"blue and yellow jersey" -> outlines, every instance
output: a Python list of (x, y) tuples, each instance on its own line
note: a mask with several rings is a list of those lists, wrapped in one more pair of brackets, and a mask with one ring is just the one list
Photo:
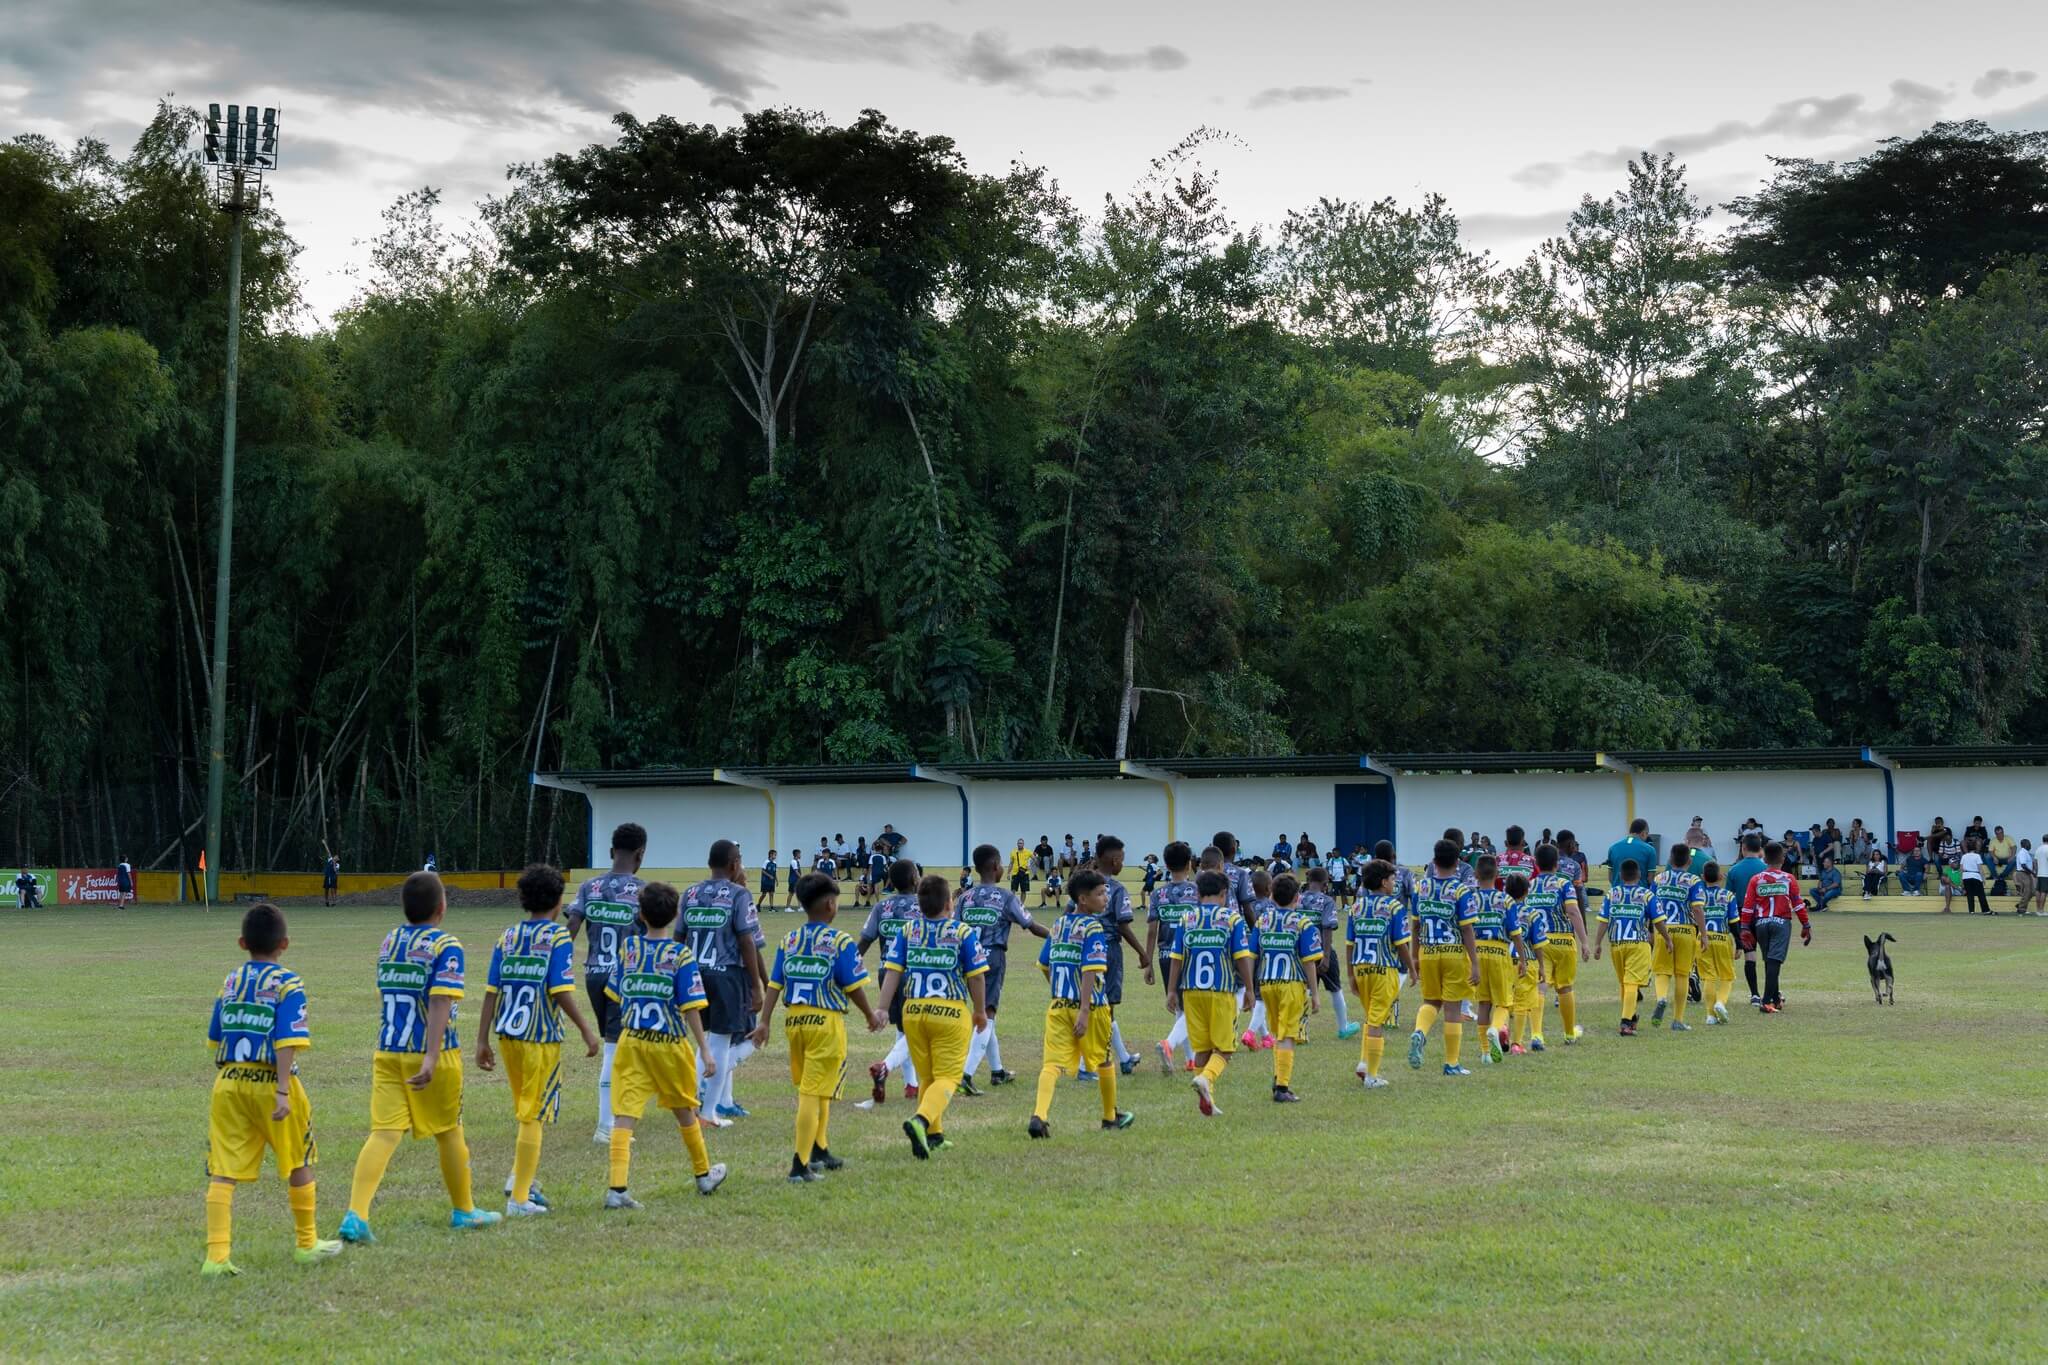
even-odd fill
[(855, 938), (827, 923), (807, 922), (786, 935), (777, 948), (769, 976), (770, 983), (779, 988), (785, 1005), (794, 1008), (813, 1008), (843, 1013), (850, 1007), (846, 991), (867, 986), (871, 980), (860, 958)]
[(529, 918), (508, 928), (492, 950), (486, 993), (500, 995), (492, 1031), (500, 1037), (535, 1043), (559, 1043), (564, 1037), (557, 996), (574, 991), (571, 963), (574, 944), (566, 928), (549, 918)]
[(1354, 969), (1398, 970), (1400, 965), (1398, 946), (1412, 941), (1404, 897), (1392, 894), (1366, 894), (1347, 917), (1347, 935), (1351, 945), (1350, 958)]
[(1664, 921), (1651, 888), (1640, 883), (1615, 885), (1601, 901), (1599, 919), (1608, 926), (1608, 940), (1617, 943), (1648, 942), (1654, 927)]
[(1725, 885), (1709, 887), (1702, 885), (1700, 898), (1705, 920), (1706, 932), (1710, 935), (1731, 936), (1739, 925), (1739, 911), (1733, 891)]
[(1183, 916), (1174, 931), (1172, 944), (1163, 956), (1183, 962), (1179, 990), (1236, 992), (1241, 988), (1235, 962), (1254, 957), (1247, 925), (1235, 907), (1228, 905), (1199, 904)]
[(1041, 946), (1038, 963), (1047, 972), (1052, 1000), (1056, 1007), (1061, 1004), (1078, 1005), (1085, 981), (1091, 992), (1089, 999), (1091, 1006), (1100, 1006), (1107, 1002), (1103, 984), (1108, 968), (1109, 957), (1107, 935), (1100, 917), (1088, 915), (1071, 906), (1055, 924), (1050, 935)]
[(657, 1041), (681, 1041), (686, 1037), (685, 1013), (706, 1008), (707, 1002), (696, 959), (688, 946), (674, 939), (633, 935), (621, 940), (604, 992), (621, 1006), (623, 1027), (630, 1032), (657, 1036)]
[[(377, 1051), (395, 1053), (425, 1053), (429, 1001), (443, 995), (459, 1002), (464, 992), (464, 954), (458, 940), (436, 925), (406, 924), (393, 929), (381, 944), (377, 965), (377, 982), (382, 1004)], [(452, 1004), (442, 1046), (445, 1051), (458, 1048), (455, 1010), (460, 1006)]]
[(1463, 901), (1469, 885), (1458, 872), (1440, 876), (1432, 869), (1416, 881), (1413, 926), (1415, 935), (1425, 956), (1463, 951), (1462, 928), (1476, 923), (1476, 904)]
[(1652, 889), (1659, 915), (1665, 920), (1673, 932), (1690, 933), (1694, 930), (1690, 908), (1701, 901), (1702, 880), (1690, 872), (1666, 868), (1657, 874), (1652, 883)]
[(1283, 909), (1270, 903), (1262, 903), (1253, 927), (1253, 943), (1259, 960), (1258, 977), (1261, 982), (1297, 982), (1304, 979), (1303, 964), (1322, 960), (1320, 929), (1312, 917), (1296, 909)]
[(1488, 945), (1503, 947), (1520, 934), (1520, 912), (1516, 904), (1500, 886), (1483, 888), (1473, 887), (1462, 893), (1457, 908), (1460, 924), (1472, 922), (1477, 944), (1483, 949)]
[(1524, 902), (1525, 917), (1541, 916), (1545, 937), (1576, 941), (1568, 907), (1579, 899), (1577, 890), (1570, 877), (1558, 872), (1545, 873), (1539, 872), (1531, 879), (1529, 892)]
[(969, 998), (966, 981), (988, 971), (988, 960), (975, 930), (956, 918), (933, 919), (922, 915), (904, 924), (882, 958), (884, 967), (903, 973), (902, 999), (965, 1001)]
[(305, 990), (297, 974), (277, 964), (253, 961), (244, 963), (228, 974), (213, 1007), (208, 1032), (217, 1068), (237, 1064), (277, 1065), (278, 1053), (310, 1046)]
[(1160, 924), (1161, 943), (1169, 942), (1172, 932), (1187, 914), (1199, 904), (1199, 893), (1193, 881), (1168, 881), (1152, 892), (1148, 903), (1147, 920)]
[(1511, 921), (1511, 932), (1518, 932), (1526, 948), (1533, 948), (1546, 942), (1550, 933), (1548, 911), (1530, 912), (1525, 902), (1513, 904)]

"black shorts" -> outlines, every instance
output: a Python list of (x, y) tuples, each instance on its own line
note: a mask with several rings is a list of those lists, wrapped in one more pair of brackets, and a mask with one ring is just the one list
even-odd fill
[(605, 994), (607, 978), (603, 976), (586, 976), (585, 980), (586, 993), (593, 1009), (593, 1023), (605, 1041), (616, 1043), (620, 1037), (622, 1018), (621, 1004)]
[(902, 1028), (905, 987), (899, 975), (896, 991), (890, 1001), (887, 1014), (889, 1024), (900, 1033)]
[(1318, 976), (1322, 987), (1331, 991), (1342, 993), (1342, 987), (1334, 947), (1325, 951), (1318, 965)]
[(1030, 875), (1021, 872), (1012, 876), (1010, 880), (1010, 890), (1020, 898), (1028, 892), (1030, 885)]
[(1122, 958), (1120, 953), (1111, 956), (1104, 983), (1104, 993), (1106, 1002), (1113, 1006), (1121, 1003), (1124, 981), (1124, 975)]
[(983, 978), (985, 995), (985, 1010), (993, 1015), (998, 1008), (1006, 970), (1007, 946), (998, 946), (987, 949), (988, 969)]
[(752, 1032), (755, 1017), (747, 1010), (749, 977), (744, 969), (714, 969), (700, 972), (700, 977), (708, 1000), (703, 1023), (706, 1034), (737, 1038)]

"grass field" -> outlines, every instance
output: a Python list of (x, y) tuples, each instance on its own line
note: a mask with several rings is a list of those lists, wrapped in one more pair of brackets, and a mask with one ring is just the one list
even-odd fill
[[(1736, 1008), (1733, 1027), (1616, 1038), (1612, 974), (1599, 962), (1581, 975), (1586, 1042), (1449, 1080), (1388, 1057), (1392, 1089), (1363, 1094), (1325, 1012), (1296, 1070), (1300, 1106), (1272, 1106), (1268, 1054), (1241, 1054), (1219, 1086), (1220, 1118), (1201, 1120), (1185, 1083), (1148, 1067), (1122, 1083), (1134, 1129), (1100, 1133), (1093, 1086), (1062, 1084), (1050, 1143), (1025, 1137), (1045, 994), (1035, 971), (1013, 970), (1002, 1020), (1005, 1060), (1025, 1083), (956, 1102), (946, 1127), (960, 1149), (918, 1164), (900, 1134), (901, 1098), (870, 1114), (837, 1106), (832, 1141), (848, 1168), (815, 1187), (784, 1184), (793, 1105), (779, 1039), (738, 1074), (750, 1118), (710, 1138), (734, 1175), (713, 1199), (698, 1198), (668, 1121), (650, 1119), (635, 1155), (636, 1215), (599, 1213), (604, 1154), (590, 1144), (596, 1065), (577, 1056), (541, 1168), (556, 1214), (474, 1235), (451, 1234), (431, 1143), (402, 1149), (374, 1209), (380, 1243), (311, 1269), (294, 1266), (282, 1187), (268, 1176), (237, 1199), (236, 1282), (202, 1284), (202, 1167), (210, 1062), (201, 1044), (212, 995), (237, 956), (232, 915), (156, 910), (29, 912), (0, 918), (0, 954), (14, 964), (0, 1010), (7, 1120), (0, 1127), (0, 1355), (179, 1359), (577, 1357), (1135, 1359), (2047, 1358), (2048, 1080), (2040, 1058), (2045, 928), (2039, 921), (1899, 914), (1819, 916), (1814, 949), (1793, 951), (1783, 1017)], [(319, 1137), (321, 1230), (332, 1235), (364, 1129), (375, 1002), (368, 963), (394, 912), (299, 910), (287, 961), (308, 981), (315, 1045), (303, 1064)], [(513, 1129), (504, 1081), (470, 1066), (466, 1112), (481, 1207), (509, 1169)], [(1872, 1004), (1859, 937), (1881, 926), (1897, 936), (1898, 1006)], [(1133, 970), (1124, 1028), (1148, 1055), (1166, 1011)], [(473, 980), (507, 912), (457, 910), (448, 926), (471, 947)], [(885, 1035), (854, 1041), (854, 1068), (879, 1055)]]

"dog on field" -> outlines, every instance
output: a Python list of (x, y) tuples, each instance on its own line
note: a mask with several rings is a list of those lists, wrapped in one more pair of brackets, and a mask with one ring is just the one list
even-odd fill
[(1893, 966), (1885, 945), (1897, 941), (1888, 933), (1881, 933), (1874, 939), (1868, 936), (1864, 937), (1868, 958), (1868, 969), (1876, 1003), (1883, 1004), (1895, 1003)]

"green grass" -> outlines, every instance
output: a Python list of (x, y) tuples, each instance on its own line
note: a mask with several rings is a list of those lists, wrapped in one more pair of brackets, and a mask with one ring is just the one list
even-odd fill
[[(1146, 1068), (1122, 1084), (1134, 1129), (1099, 1133), (1093, 1086), (1061, 1085), (1050, 1143), (1025, 1137), (1045, 993), (1020, 951), (1002, 1024), (1006, 1060), (1025, 1083), (955, 1103), (946, 1126), (960, 1150), (918, 1164), (902, 1138), (900, 1097), (875, 1114), (837, 1106), (832, 1143), (849, 1167), (815, 1187), (784, 1184), (793, 1105), (779, 1039), (738, 1076), (752, 1118), (710, 1138), (735, 1174), (713, 1199), (696, 1197), (670, 1124), (650, 1119), (635, 1155), (636, 1216), (600, 1214), (604, 1154), (590, 1144), (596, 1064), (576, 1056), (541, 1171), (557, 1214), (475, 1235), (450, 1234), (431, 1143), (402, 1148), (374, 1208), (380, 1244), (310, 1269), (293, 1266), (283, 1189), (269, 1174), (237, 1199), (237, 1282), (202, 1285), (202, 1166), (210, 1064), (201, 1042), (212, 995), (236, 957), (231, 916), (155, 910), (17, 913), (0, 920), (0, 953), (13, 965), (0, 1010), (7, 1121), (0, 1128), (0, 1356), (207, 1358), (450, 1356), (1093, 1359), (1208, 1358), (2043, 1358), (2048, 1091), (2039, 1054), (2044, 927), (2036, 920), (1836, 913), (1817, 920), (1817, 947), (1792, 953), (1783, 1018), (1737, 1008), (1733, 1028), (1617, 1039), (1611, 974), (1602, 962), (1584, 971), (1586, 1043), (1449, 1080), (1401, 1066), (1401, 1039), (1389, 1043), (1390, 1090), (1361, 1094), (1325, 1012), (1296, 1070), (1302, 1105), (1273, 1107), (1267, 1054), (1242, 1054), (1219, 1085), (1220, 1119), (1200, 1120), (1186, 1084)], [(304, 1062), (321, 1154), (321, 1229), (332, 1235), (364, 1132), (375, 1002), (368, 965), (391, 912), (299, 910), (287, 961), (308, 980), (316, 1044)], [(509, 1169), (513, 1130), (503, 1080), (470, 1067), (467, 1113), (481, 1205)], [(1898, 936), (1899, 1005), (1871, 1003), (1859, 936), (1881, 926)], [(1124, 1028), (1147, 1055), (1167, 1016), (1134, 971)], [(463, 909), (449, 918), (482, 976), (482, 953), (510, 914)], [(886, 1035), (854, 1041), (854, 1071), (879, 1054)]]

